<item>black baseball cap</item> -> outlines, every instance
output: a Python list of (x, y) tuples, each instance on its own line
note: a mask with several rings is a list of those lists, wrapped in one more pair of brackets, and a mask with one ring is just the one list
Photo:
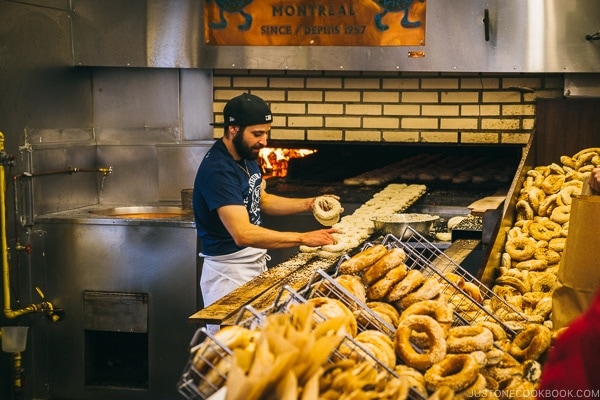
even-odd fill
[[(271, 123), (273, 119), (270, 107), (262, 98), (248, 93), (244, 93), (229, 100), (225, 106), (223, 111), (224, 117), (224, 121), (222, 125), (226, 126), (248, 126)], [(214, 125), (220, 125), (222, 124), (211, 124)]]

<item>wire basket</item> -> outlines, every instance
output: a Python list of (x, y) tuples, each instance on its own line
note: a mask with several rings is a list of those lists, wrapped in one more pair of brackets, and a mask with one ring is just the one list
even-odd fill
[[(177, 385), (178, 392), (188, 400), (208, 399), (222, 389), (227, 379), (228, 363), (232, 361), (233, 351), (222, 343), (212, 334), (204, 328), (199, 328), (190, 342), (190, 354), (181, 377)], [(268, 315), (275, 313), (287, 313), (293, 305), (307, 302), (301, 295), (289, 287), (283, 286), (273, 305), (267, 309), (260, 312), (250, 306), (245, 306), (239, 314), (235, 324), (251, 330), (259, 330), (264, 324)], [(352, 359), (358, 362), (367, 361), (383, 376), (399, 378), (397, 374), (377, 359), (363, 346), (345, 334), (340, 343), (330, 354), (327, 362), (332, 364), (344, 360)], [(423, 400), (423, 397), (411, 388), (409, 394), (409, 400)], [(327, 319), (315, 309), (313, 317), (317, 323)], [(202, 370), (197, 369), (198, 361), (204, 363)]]
[[(187, 399), (191, 400), (200, 399), (207, 399), (220, 389), (226, 381), (227, 377), (227, 372), (221, 370), (217, 367), (219, 363), (226, 362), (233, 355), (232, 351), (219, 341), (208, 331), (204, 328), (200, 328), (196, 332), (192, 339), (190, 347), (190, 354), (182, 375), (177, 385), (178, 392)], [(208, 368), (200, 370), (195, 366), (197, 361), (203, 362)]]
[[(482, 320), (499, 323), (512, 338), (517, 333), (512, 324), (507, 324), (497, 313), (499, 309), (505, 315), (510, 315), (515, 325), (525, 325), (528, 321), (526, 316), (500, 297), (439, 249), (411, 227), (406, 228), (412, 231), (411, 241), (402, 241), (390, 234), (384, 237), (383, 242), (387, 247), (396, 246), (402, 248), (407, 256), (405, 263), (409, 269), (418, 269), (427, 277), (436, 277), (443, 285), (442, 293), (446, 296), (447, 300), (455, 306), (455, 325), (473, 324)], [(446, 276), (450, 273), (457, 275), (476, 286), (482, 298), (481, 302), (477, 301)], [(485, 305), (493, 304), (495, 312)]]
[(336, 298), (352, 311), (356, 318), (359, 332), (369, 329), (376, 329), (393, 339), (396, 329), (374, 312), (363, 302), (343, 287), (330, 275), (326, 271), (318, 270), (312, 275), (311, 279), (302, 294), (307, 299), (322, 297)]

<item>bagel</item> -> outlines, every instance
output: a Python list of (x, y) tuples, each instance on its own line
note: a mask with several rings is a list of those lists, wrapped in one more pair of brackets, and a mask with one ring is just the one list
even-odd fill
[(546, 296), (541, 299), (540, 299), (531, 313), (535, 316), (541, 317), (543, 321), (547, 318), (552, 311), (552, 297), (550, 296)]
[(388, 294), (392, 287), (403, 279), (408, 273), (406, 265), (402, 264), (392, 269), (386, 273), (384, 277), (380, 279), (368, 287), (367, 292), (367, 298), (370, 300), (380, 300), (384, 298)]
[(493, 347), (492, 349), (487, 351), (486, 353), (487, 363), (486, 361), (486, 366), (490, 366), (497, 365), (502, 359), (504, 352), (504, 351), (499, 348)]
[[(436, 363), (444, 359), (446, 355), (446, 342), (444, 339), (444, 333), (439, 323), (429, 316), (421, 315), (411, 315), (401, 320), (397, 328), (395, 336), (395, 349), (397, 354), (404, 362), (408, 366), (421, 370), (426, 370)], [(428, 349), (424, 349), (420, 352), (415, 349), (410, 340), (413, 331), (422, 332), (426, 334), (429, 341)]]
[[(365, 330), (359, 333), (354, 337), (354, 341), (358, 343), (363, 349), (375, 359), (381, 362), (385, 367), (392, 369), (396, 364), (396, 356), (392, 340), (385, 334), (377, 330), (372, 329), (368, 330)], [(358, 361), (360, 361), (360, 352), (357, 353), (356, 348), (352, 348), (342, 345), (340, 348), (340, 353), (350, 358), (359, 357)]]
[(494, 341), (501, 341), (506, 339), (507, 337), (506, 331), (504, 329), (499, 323), (490, 321), (480, 321), (476, 324), (487, 329), (492, 333)]
[(556, 264), (560, 262), (561, 256), (557, 251), (547, 248), (537, 248), (534, 254), (534, 258), (538, 260), (543, 260), (547, 261), (548, 264)]
[[(480, 368), (484, 368), (487, 364), (487, 355), (485, 351), (481, 350), (477, 350), (467, 353), (470, 354), (477, 362)], [(459, 353), (461, 352), (457, 352), (455, 353)]]
[(488, 383), (486, 378), (483, 374), (479, 373), (475, 382), (462, 391), (455, 393), (454, 399), (458, 399), (485, 398), (492, 398), (497, 397), (493, 391), (487, 390)]
[(341, 204), (335, 197), (331, 196), (319, 196), (314, 199), (312, 207), (313, 215), (318, 222), (323, 225), (329, 227), (333, 225), (338, 222), (343, 211)]
[(531, 223), (528, 228), (530, 234), (534, 239), (548, 241), (555, 237), (560, 236), (561, 226), (555, 222), (549, 219), (541, 219), (541, 218)]
[(344, 253), (343, 251), (337, 252), (335, 252), (327, 251), (322, 248), (316, 250), (316, 253), (318, 257), (325, 259), (337, 259), (341, 257)]
[(426, 300), (430, 300), (434, 298), (441, 293), (443, 286), (437, 279), (431, 277), (426, 279), (422, 285), (416, 290), (408, 294), (400, 299), (397, 303), (400, 307), (400, 308), (405, 309), (412, 305), (412, 304)]
[(547, 293), (551, 292), (555, 289), (558, 284), (557, 278), (556, 274), (549, 272), (545, 272), (534, 278), (532, 283), (531, 288), (533, 292), (540, 292)]
[(483, 297), (482, 297), (480, 288), (475, 284), (471, 282), (465, 282), (463, 287), (462, 290), (471, 298), (476, 302), (481, 304), (482, 302), (483, 304)]
[(516, 203), (516, 207), (515, 205), (517, 212), (519, 220), (520, 219), (530, 220), (534, 218), (534, 212), (531, 206), (528, 201), (524, 200), (520, 200)]
[[(230, 349), (246, 348), (257, 339), (257, 332), (238, 325), (225, 326), (219, 330), (213, 335), (217, 343), (220, 343)], [(210, 364), (215, 362), (221, 353), (220, 347), (216, 346), (214, 341), (204, 341), (195, 353), (192, 363), (197, 370), (202, 373)]]
[(363, 282), (368, 285), (374, 282), (389, 272), (389, 271), (403, 263), (406, 259), (406, 252), (401, 248), (393, 247), (382, 257), (375, 262), (375, 263), (364, 270), (362, 278)]
[(446, 337), (451, 325), (453, 321), (453, 311), (451, 306), (447, 303), (434, 300), (426, 300), (413, 304), (404, 310), (400, 316), (400, 321), (414, 315), (425, 315), (430, 317), (437, 321), (444, 331), (444, 337)]
[(523, 280), (516, 277), (507, 275), (503, 275), (496, 279), (495, 284), (500, 285), (507, 285), (512, 287), (518, 290), (521, 295), (528, 292), (530, 288), (528, 286)]
[(399, 322), (400, 316), (397, 310), (393, 306), (386, 302), (372, 301), (365, 304), (379, 317), (384, 321), (394, 328), (396, 328)]
[(356, 274), (373, 264), (387, 253), (387, 248), (382, 244), (375, 244), (357, 253), (348, 259), (345, 260), (340, 264), (339, 269), (340, 273), (345, 274)]
[[(542, 183), (541, 187), (545, 193), (549, 195), (554, 194), (560, 191), (563, 185), (565, 179), (564, 174), (564, 170), (561, 169), (563, 175), (552, 174), (547, 176)], [(560, 172), (559, 170), (554, 172)]]
[(337, 299), (325, 297), (314, 297), (306, 301), (306, 303), (312, 305), (316, 313), (326, 319), (341, 317), (345, 317), (346, 321), (344, 327), (347, 334), (352, 337), (356, 336), (358, 332), (358, 324), (355, 316), (349, 308), (341, 301)]
[(562, 205), (564, 206), (559, 206), (553, 209), (550, 216), (550, 219), (554, 222), (561, 225), (569, 221), (571, 208), (570, 205)]
[[(571, 205), (572, 201), (573, 198), (576, 197), (581, 194), (582, 188), (581, 186), (577, 186), (576, 184), (571, 184), (569, 185), (565, 184), (565, 186), (560, 190), (559, 195), (561, 200), (564, 205)], [(581, 181), (576, 181), (579, 182)]]
[(557, 206), (556, 201), (558, 197), (558, 194), (554, 194), (547, 196), (540, 204), (539, 208), (538, 209), (538, 215), (543, 217), (549, 215), (547, 214), (551, 213), (552, 209)]
[(447, 339), (447, 351), (450, 353), (468, 353), (476, 351), (486, 351), (491, 349), (493, 345), (494, 339), (492, 332), (482, 326), (475, 325), (473, 326), (465, 325), (467, 326), (458, 326), (450, 328)]
[(566, 243), (566, 237), (557, 237), (555, 238), (554, 238), (549, 241), (548, 248), (557, 252), (561, 252), (564, 250)]
[(522, 261), (528, 260), (533, 257), (535, 250), (535, 246), (533, 242), (530, 238), (526, 237), (516, 237), (508, 240), (505, 245), (505, 250), (510, 256), (513, 260)]
[(448, 356), (444, 359), (434, 364), (430, 369), (425, 372), (424, 376), (428, 390), (434, 391), (444, 386), (448, 387), (456, 392), (464, 390), (473, 384), (478, 379), (479, 373), (479, 366), (476, 360), (468, 354), (454, 354)]
[(463, 221), (466, 217), (464, 216), (455, 216), (453, 217), (452, 217), (448, 220), (447, 225), (448, 230), (451, 230)]
[(509, 354), (518, 360), (522, 362), (526, 360), (536, 360), (547, 350), (550, 345), (551, 339), (551, 333), (549, 329), (543, 325), (537, 324), (530, 324), (522, 331), (516, 335), (509, 350)]
[(394, 371), (399, 378), (403, 380), (407, 381), (409, 388), (414, 390), (417, 393), (423, 398), (427, 398), (428, 394), (427, 390), (425, 386), (425, 381), (422, 373), (415, 369), (402, 364), (395, 365)]
[(461, 276), (457, 274), (453, 273), (447, 273), (443, 275), (447, 278), (448, 282), (449, 281), (455, 285), (457, 287), (461, 289), (463, 288), (465, 283), (465, 279)]
[(341, 253), (345, 251), (350, 248), (349, 243), (344, 236), (338, 233), (333, 233), (332, 235), (334, 239), (334, 243), (332, 244), (322, 246), (321, 249), (328, 252), (335, 253)]
[(541, 260), (535, 259), (531, 259), (533, 260), (522, 261), (517, 263), (515, 267), (518, 269), (532, 271), (540, 271), (544, 270), (548, 267), (548, 263), (546, 259)]
[(541, 187), (541, 183), (542, 184), (545, 177), (544, 173), (545, 171), (538, 169), (540, 168), (536, 168), (531, 170), (527, 171), (527, 176), (532, 178), (533, 182), (533, 185), (537, 187)]
[[(367, 302), (366, 301), (366, 290), (360, 278), (355, 275), (344, 274), (334, 278), (335, 281), (357, 299), (363, 303)], [(328, 297), (332, 297), (330, 294)]]
[(531, 207), (535, 213), (537, 212), (542, 201), (545, 199), (546, 195), (543, 190), (536, 186), (532, 186), (526, 191), (527, 195), (528, 201), (531, 206)]
[(388, 301), (393, 302), (397, 301), (402, 297), (413, 291), (421, 285), (425, 280), (425, 278), (421, 271), (413, 269), (409, 271), (405, 277), (393, 287), (386, 297)]

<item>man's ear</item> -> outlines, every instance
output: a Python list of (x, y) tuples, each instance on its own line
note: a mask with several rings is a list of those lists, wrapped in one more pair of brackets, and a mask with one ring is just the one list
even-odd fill
[(240, 129), (240, 127), (238, 126), (228, 126), (228, 132), (230, 137), (232, 137), (236, 135), (236, 134)]

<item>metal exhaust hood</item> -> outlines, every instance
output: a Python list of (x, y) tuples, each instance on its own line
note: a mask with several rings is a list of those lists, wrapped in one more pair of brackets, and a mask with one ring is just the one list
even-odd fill
[[(380, 47), (342, 46), (233, 46), (206, 45), (203, 36), (203, 0), (110, 0), (110, 6), (95, 0), (73, 0), (71, 10), (74, 66), (105, 66), (228, 69), (375, 71), (487, 72), (522, 73), (600, 73), (600, 40), (593, 39), (600, 29), (600, 0), (492, 0), (483, 2), (479, 0), (426, 0), (426, 40), (423, 46), (384, 46)], [(411, 52), (419, 52), (420, 57), (410, 57)], [(349, 5), (354, 0), (346, 0)]]

